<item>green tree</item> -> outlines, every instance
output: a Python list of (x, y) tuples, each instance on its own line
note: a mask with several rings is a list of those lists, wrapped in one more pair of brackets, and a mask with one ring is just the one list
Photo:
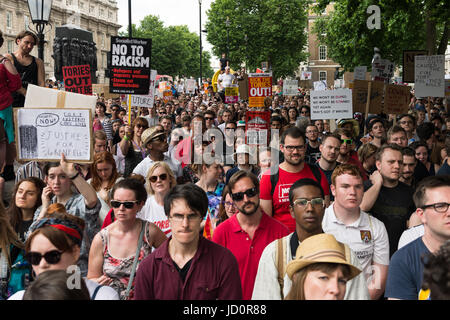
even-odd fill
[[(200, 75), (200, 65), (199, 38), (197, 34), (189, 31), (187, 25), (165, 27), (162, 21), (157, 16), (149, 15), (143, 19), (137, 28), (133, 23), (132, 30), (132, 36), (135, 38), (152, 38), (152, 48), (151, 67), (159, 72), (157, 74), (165, 74), (173, 76), (181, 76), (198, 78)], [(210, 60), (211, 56), (209, 52), (203, 50), (202, 55), (202, 69), (203, 77), (212, 77), (214, 72), (210, 65)], [(121, 36), (128, 36), (128, 31), (120, 33)]]
[[(402, 65), (403, 50), (427, 50), (431, 54), (444, 54), (448, 43), (449, 32), (448, 25), (450, 18), (450, 11), (449, 2), (445, 0), (382, 0), (378, 1), (370, 0), (339, 0), (334, 2), (334, 10), (327, 16), (323, 16), (316, 20), (313, 32), (317, 34), (320, 42), (328, 46), (328, 55), (335, 61), (342, 65), (345, 70), (350, 70), (359, 65), (365, 65), (370, 67), (374, 52), (372, 48), (377, 47), (381, 50), (382, 58), (389, 59), (398, 65)], [(367, 26), (367, 19), (371, 16), (366, 11), (371, 4), (379, 5), (381, 13), (381, 29), (375, 29), (369, 30)], [(326, 0), (318, 0), (315, 10), (318, 14), (332, 1)]]
[[(229, 50), (229, 57), (232, 68), (239, 68), (244, 62), (250, 70), (255, 70), (263, 61), (267, 61), (272, 69), (274, 79), (281, 77), (293, 75), (298, 68), (301, 61), (306, 60), (305, 46), (307, 42), (307, 36), (305, 31), (307, 20), (307, 0), (215, 0), (207, 12), (208, 18), (206, 25), (208, 41), (213, 45), (213, 52), (217, 57)], [(229, 20), (228, 32), (230, 41), (227, 45), (227, 16)]]

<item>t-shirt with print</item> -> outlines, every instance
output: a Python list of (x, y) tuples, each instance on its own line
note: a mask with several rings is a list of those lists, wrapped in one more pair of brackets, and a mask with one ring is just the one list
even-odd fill
[(311, 147), (309, 143), (307, 143), (307, 147), (305, 157), (305, 161), (310, 164), (314, 164), (321, 156), (321, 152), (320, 151), (319, 146), (315, 148)]
[(143, 208), (138, 212), (137, 217), (139, 218), (153, 223), (164, 232), (167, 237), (170, 237), (172, 234), (167, 215), (165, 214), (164, 207), (157, 203), (154, 195), (150, 195), (147, 199), (145, 204)]
[(385, 297), (407, 300), (417, 300), (422, 285), (424, 265), (422, 261), (422, 257), (427, 258), (425, 257), (431, 253), (425, 245), (421, 237), (410, 243), (399, 250), (393, 255), (390, 263), (386, 285)]
[[(279, 178), (276, 186), (274, 190), (274, 194), (272, 196), (272, 188), (270, 178), (270, 174), (264, 174), (261, 179), (260, 186), (260, 199), (267, 200), (272, 200), (272, 205), (273, 209), (272, 214), (273, 218), (284, 224), (289, 230), (291, 232), (295, 231), (296, 224), (295, 219), (291, 217), (289, 210), (289, 188), (298, 180), (308, 178), (316, 180), (308, 164), (304, 163), (304, 167), (300, 172), (294, 173), (288, 172), (279, 167)], [(324, 191), (324, 195), (329, 195), (329, 186), (326, 178), (323, 172), (320, 169), (321, 177), (320, 183)]]

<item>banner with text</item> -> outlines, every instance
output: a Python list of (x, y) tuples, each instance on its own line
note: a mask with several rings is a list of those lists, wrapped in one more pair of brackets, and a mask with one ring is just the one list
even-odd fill
[(283, 95), (290, 96), (294, 96), (299, 94), (298, 87), (298, 80), (284, 80), (283, 83)]
[(149, 92), (150, 80), (151, 47), (152, 39), (140, 39), (120, 37), (111, 37), (111, 60), (109, 68), (111, 73), (110, 82), (110, 93), (116, 93), (127, 94), (148, 95)]
[(332, 119), (349, 118), (353, 118), (352, 101), (352, 91), (349, 89), (338, 89), (336, 90), (330, 90), (312, 91), (310, 92), (311, 104), (311, 120), (322, 119)]
[(225, 103), (235, 103), (239, 101), (239, 87), (237, 84), (226, 87), (225, 88)]
[(246, 143), (249, 145), (258, 145), (267, 146), (269, 142), (269, 137), (270, 119), (271, 115), (270, 111), (246, 111), (246, 124), (245, 128), (246, 134)]
[(372, 63), (372, 70), (371, 75), (374, 81), (382, 81), (388, 84), (390, 80), (393, 76), (394, 70), (394, 63), (386, 59), (380, 59)]
[(402, 82), (409, 83), (414, 83), (415, 81), (415, 56), (420, 56), (427, 55), (427, 51), (423, 50), (404, 50), (403, 53), (403, 63), (402, 78)]
[(414, 88), (416, 97), (445, 97), (445, 59), (444, 55), (434, 55), (432, 56), (415, 56), (415, 83)]
[(272, 97), (272, 73), (251, 73), (247, 76), (249, 76), (249, 84), (248, 88), (249, 90), (249, 103), (248, 107), (264, 107), (264, 101), (265, 97)]
[(73, 92), (88, 95), (92, 95), (92, 87), (91, 76), (90, 65), (79, 65), (75, 66), (64, 66), (62, 69), (63, 73), (64, 87), (65, 91)]
[(366, 108), (367, 104), (368, 92), (368, 85), (371, 81), (371, 89), (369, 109), (369, 113), (378, 114), (382, 112), (382, 104), (384, 92), (384, 82), (376, 81), (358, 80), (354, 80), (353, 85), (352, 94), (353, 108), (353, 112), (358, 112), (365, 113)]
[(154, 104), (155, 94), (156, 89), (155, 88), (155, 83), (157, 74), (157, 70), (151, 70), (149, 91), (148, 95), (131, 95), (127, 95), (127, 104), (129, 103), (128, 98), (130, 96), (131, 96), (131, 106), (144, 107), (148, 108), (152, 108)]

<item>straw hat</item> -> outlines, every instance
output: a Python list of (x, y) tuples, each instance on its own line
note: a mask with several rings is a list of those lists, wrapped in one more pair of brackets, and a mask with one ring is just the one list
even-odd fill
[(164, 135), (165, 135), (165, 132), (156, 126), (149, 128), (144, 131), (141, 136), (141, 141), (142, 141), (144, 146), (145, 146), (153, 139), (159, 136)]
[(288, 263), (286, 270), (288, 275), (291, 279), (296, 272), (314, 263), (333, 263), (347, 265), (350, 267), (350, 279), (351, 279), (358, 275), (362, 271), (350, 263), (350, 252), (348, 246), (345, 245), (337, 241), (333, 235), (322, 233), (305, 239), (299, 246), (296, 252), (296, 259)]

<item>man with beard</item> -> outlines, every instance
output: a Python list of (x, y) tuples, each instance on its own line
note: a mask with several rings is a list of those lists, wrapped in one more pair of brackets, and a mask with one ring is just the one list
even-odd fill
[[(340, 137), (336, 135), (330, 134), (325, 134), (323, 138), (322, 142), (319, 148), (321, 155), (320, 159), (316, 164), (324, 173), (327, 179), (329, 185), (331, 185), (331, 177), (334, 170), (340, 163), (336, 161), (339, 155), (341, 142)], [(330, 193), (330, 201), (334, 201), (334, 196)]]
[(416, 210), (412, 197), (413, 193), (413, 189), (399, 180), (403, 169), (403, 161), (402, 148), (395, 144), (381, 146), (376, 156), (376, 164), (377, 170), (370, 176), (370, 180), (364, 182), (365, 193), (360, 208), (364, 211), (371, 214), (385, 224), (389, 237), (390, 257), (396, 251), (400, 237), (403, 232), (407, 227), (407, 223), (411, 215)]
[(417, 181), (414, 175), (415, 170), (417, 162), (417, 159), (415, 158), (415, 154), (414, 150), (409, 147), (405, 147), (402, 149), (403, 161), (403, 168), (402, 173), (400, 179), (400, 181), (410, 186), (411, 186), (414, 190), (417, 183)]
[[(295, 231), (287, 236), (271, 243), (265, 248), (260, 259), (252, 297), (253, 300), (281, 300), (287, 295), (291, 288), (292, 284), (291, 280), (285, 272), (286, 266), (291, 260), (295, 259), (297, 249), (301, 242), (312, 236), (323, 233), (322, 226), (322, 221), (325, 209), (324, 192), (321, 186), (315, 180), (306, 178), (296, 181), (289, 190), (290, 215), (295, 219), (296, 224)], [(370, 298), (364, 275), (362, 273), (348, 282), (344, 299), (349, 300), (369, 300)], [(358, 268), (362, 269), (355, 254), (349, 249), (349, 254), (345, 259)]]
[(319, 137), (319, 133), (318, 128), (314, 125), (308, 125), (306, 128), (306, 136), (308, 140), (307, 145), (306, 155), (305, 159), (308, 164), (315, 164), (316, 162), (320, 157), (321, 156), (320, 151), (320, 142), (318, 138)]
[(242, 170), (234, 173), (228, 184), (231, 191), (231, 196), (235, 205), (239, 212), (219, 225), (215, 230), (213, 236), (213, 241), (230, 250), (234, 255), (238, 262), (244, 301), (251, 299), (252, 294), (260, 257), (265, 247), (274, 240), (281, 238), (289, 234), (288, 229), (276, 220), (263, 213), (260, 207), (259, 190), (259, 182), (257, 178), (254, 174)]
[(267, 214), (286, 225), (292, 233), (295, 229), (295, 219), (289, 214), (289, 189), (295, 181), (305, 178), (312, 178), (320, 183), (325, 193), (325, 202), (327, 207), (329, 204), (329, 185), (323, 172), (316, 166), (309, 165), (304, 161), (305, 157), (306, 141), (304, 134), (298, 127), (291, 127), (283, 132), (280, 143), (280, 150), (284, 156), (284, 160), (278, 167), (278, 171), (271, 175), (264, 175), (261, 179), (261, 208)]

